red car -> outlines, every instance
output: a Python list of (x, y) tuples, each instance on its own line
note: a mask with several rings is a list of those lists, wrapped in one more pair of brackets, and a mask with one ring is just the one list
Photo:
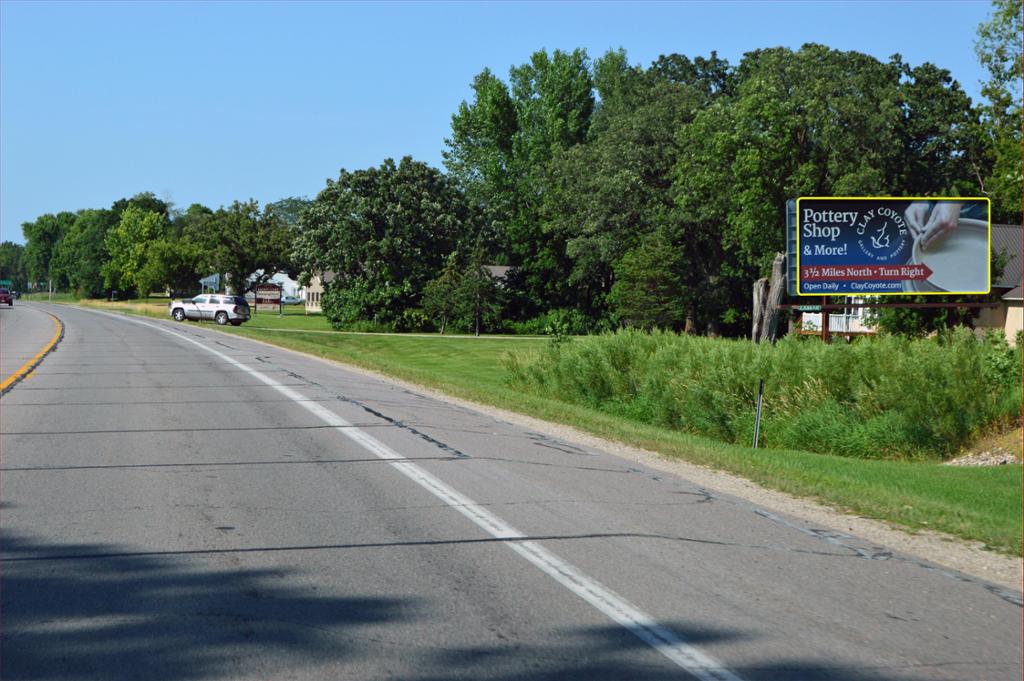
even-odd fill
[(4, 288), (0, 288), (0, 304), (6, 304), (13, 307), (13, 297), (11, 293), (8, 289)]

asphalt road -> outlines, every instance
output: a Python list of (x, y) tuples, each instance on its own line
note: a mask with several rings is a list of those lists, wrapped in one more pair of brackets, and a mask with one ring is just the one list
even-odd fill
[(54, 336), (56, 328), (55, 320), (38, 307), (28, 306), (16, 300), (14, 306), (0, 305), (0, 363), (0, 386), (6, 384), (8, 378), (23, 371), (18, 380), (24, 380), (24, 375), (30, 374), (28, 365), (50, 342)]
[(65, 323), (65, 338), (32, 374), (0, 399), (0, 632), (0, 675), (5, 679), (551, 679), (831, 679), (1021, 679), (1021, 595), (792, 518), (778, 517), (732, 498), (602, 452), (580, 448), (334, 365), (190, 324), (122, 318), (69, 307), (25, 304), (0, 312), (0, 344), (13, 349), (34, 310), (54, 311)]

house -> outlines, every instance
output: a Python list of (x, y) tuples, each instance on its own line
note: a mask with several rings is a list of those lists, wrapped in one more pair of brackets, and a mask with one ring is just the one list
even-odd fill
[(982, 309), (975, 322), (975, 332), (980, 335), (991, 329), (1002, 329), (1012, 345), (1016, 342), (1016, 334), (1024, 328), (1024, 311), (1022, 311), (1022, 277), (1024, 277), (1024, 227), (1017, 225), (992, 224), (991, 245), (993, 254), (1001, 254), (1008, 259), (1001, 277), (992, 281), (992, 293), (999, 296), (999, 307)]
[(305, 314), (313, 313), (317, 314), (322, 313), (321, 299), (325, 289), (325, 285), (334, 279), (335, 273), (330, 271), (326, 271), (319, 274), (313, 275), (308, 286), (303, 289), (305, 305)]

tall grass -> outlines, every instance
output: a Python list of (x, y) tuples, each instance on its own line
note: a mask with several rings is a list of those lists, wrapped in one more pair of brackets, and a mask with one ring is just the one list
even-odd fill
[(922, 341), (891, 337), (862, 338), (852, 344), (826, 345), (814, 339), (787, 337), (775, 345), (627, 330), (548, 345), (539, 355), (515, 355), (506, 362), (512, 387), (652, 424), (735, 443), (752, 442), (758, 379), (766, 379), (761, 445), (864, 458), (933, 458), (949, 456), (982, 431), (1019, 424), (1021, 412), (1021, 349), (1012, 349), (999, 333), (978, 340), (966, 329)]

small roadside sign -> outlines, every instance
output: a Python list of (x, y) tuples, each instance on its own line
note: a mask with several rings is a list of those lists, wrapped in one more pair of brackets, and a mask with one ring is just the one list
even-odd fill
[(282, 311), (282, 289), (280, 285), (271, 283), (265, 283), (257, 286), (255, 290), (254, 301), (254, 310), (277, 310), (280, 314)]
[(0, 279), (0, 287), (3, 287), (7, 288), (11, 287), (13, 283), (11, 279)]
[(800, 305), (795, 307), (796, 310), (800, 312), (821, 312), (821, 305)]

